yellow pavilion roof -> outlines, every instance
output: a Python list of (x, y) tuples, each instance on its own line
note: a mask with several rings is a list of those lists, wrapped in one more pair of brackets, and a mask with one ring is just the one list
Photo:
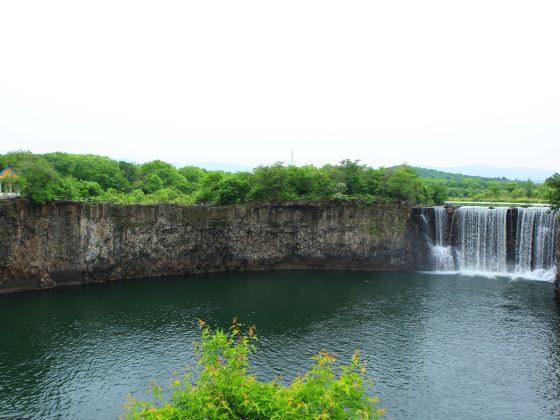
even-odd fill
[(9, 178), (17, 178), (17, 175), (13, 169), (9, 165), (1, 172), (0, 173), (0, 180), (6, 179)]

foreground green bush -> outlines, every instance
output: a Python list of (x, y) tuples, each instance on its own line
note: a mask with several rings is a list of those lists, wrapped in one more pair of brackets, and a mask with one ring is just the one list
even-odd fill
[(377, 399), (366, 395), (365, 367), (355, 352), (349, 365), (335, 365), (336, 359), (330, 354), (323, 352), (314, 357), (315, 364), (307, 373), (298, 377), (287, 387), (274, 382), (259, 382), (254, 375), (248, 373), (248, 356), (256, 350), (252, 343), (256, 340), (255, 329), (252, 325), (244, 334), (235, 319), (228, 333), (222, 330), (211, 331), (202, 321), (198, 321), (202, 332), (200, 342), (195, 344), (199, 364), (201, 368), (200, 373), (194, 377), (189, 374), (174, 380), (171, 386), (171, 395), (168, 402), (163, 401), (161, 388), (154, 386), (150, 390), (156, 402), (139, 401), (131, 397), (125, 406), (126, 417), (132, 419), (318, 419), (379, 418), (384, 410), (374, 408)]

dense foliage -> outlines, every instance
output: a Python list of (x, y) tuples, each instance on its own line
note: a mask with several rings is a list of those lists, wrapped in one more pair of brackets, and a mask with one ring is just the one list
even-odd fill
[(417, 173), (423, 178), (427, 180), (432, 180), (443, 185), (447, 189), (448, 200), (467, 201), (499, 201), (522, 202), (541, 202), (546, 199), (548, 188), (546, 184), (532, 182), (530, 179), (526, 180), (509, 180), (505, 178), (491, 178), (465, 175), (445, 172), (436, 170), (420, 168), (414, 168)]
[(239, 203), (287, 200), (344, 200), (359, 199), (371, 202), (382, 201), (395, 201), (411, 203), (427, 203), (440, 202), (446, 197), (442, 186), (423, 181), (411, 167), (405, 165), (387, 169), (375, 169), (361, 164), (357, 161), (344, 160), (339, 165), (326, 165), (320, 168), (312, 166), (286, 166), (280, 163), (257, 167), (253, 172), (228, 173), (221, 171), (210, 171), (191, 166), (180, 168), (158, 160), (142, 164), (135, 164), (94, 155), (77, 155), (62, 153), (34, 154), (27, 152), (13, 152), (0, 156), (0, 165), (11, 164), (20, 176), (23, 194), (36, 203), (43, 203), (57, 199), (105, 201), (120, 203), (163, 203), (226, 205)]
[(548, 188), (547, 195), (547, 200), (550, 205), (552, 210), (556, 211), (560, 211), (560, 173), (556, 173), (545, 181), (545, 183), (549, 189)]
[(253, 343), (256, 339), (253, 325), (243, 334), (239, 323), (235, 320), (228, 332), (220, 330), (212, 331), (202, 321), (198, 321), (202, 331), (201, 341), (195, 343), (200, 371), (194, 377), (189, 374), (176, 378), (170, 386), (171, 395), (168, 401), (163, 401), (161, 388), (155, 385), (150, 388), (154, 402), (145, 402), (130, 398), (125, 407), (127, 418), (134, 419), (314, 419), (379, 418), (384, 410), (375, 408), (376, 399), (365, 394), (368, 383), (365, 378), (365, 367), (355, 353), (349, 365), (335, 366), (336, 358), (330, 354), (323, 352), (314, 357), (315, 364), (307, 373), (294, 379), (287, 387), (275, 382), (260, 382), (249, 371), (249, 357), (255, 350)]
[(228, 173), (223, 171), (211, 171), (192, 166), (179, 168), (158, 160), (141, 164), (113, 160), (107, 157), (92, 155), (79, 155), (56, 152), (41, 155), (23, 151), (0, 154), (0, 165), (11, 164), (20, 176), (20, 183), (23, 195), (36, 203), (43, 203), (58, 199), (99, 201), (121, 203), (161, 203), (227, 205), (240, 203), (294, 200), (360, 200), (368, 202), (399, 202), (413, 204), (438, 204), (449, 198), (462, 200), (525, 201), (544, 201), (550, 187), (544, 184), (535, 184), (530, 181), (514, 181), (466, 176), (412, 167), (405, 165), (389, 168), (371, 168), (356, 161), (344, 160), (337, 165), (326, 165), (319, 168), (309, 165), (299, 167), (280, 163), (258, 167), (251, 172)]

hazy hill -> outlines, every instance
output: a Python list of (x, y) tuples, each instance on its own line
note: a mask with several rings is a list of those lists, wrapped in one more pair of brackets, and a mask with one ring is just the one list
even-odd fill
[(504, 168), (480, 165), (466, 165), (468, 166), (450, 167), (446, 167), (434, 168), (439, 170), (451, 173), (455, 173), (472, 176), (476, 176), (488, 178), (506, 178), (512, 180), (525, 180), (530, 179), (535, 182), (544, 182), (545, 179), (551, 176), (558, 171), (523, 167), (510, 167)]
[(474, 179), (482, 181), (490, 181), (497, 180), (504, 181), (509, 180), (505, 177), (488, 177), (469, 175), (454, 172), (450, 172), (434, 169), (425, 168), (417, 167), (412, 167), (422, 178), (435, 179), (439, 179), (457, 181), (467, 178), (468, 179)]

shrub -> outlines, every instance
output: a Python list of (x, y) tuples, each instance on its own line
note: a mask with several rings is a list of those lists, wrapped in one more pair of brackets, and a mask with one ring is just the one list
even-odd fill
[(212, 331), (200, 320), (201, 338), (195, 345), (200, 372), (194, 376), (188, 374), (174, 380), (170, 386), (171, 395), (168, 401), (163, 401), (161, 388), (152, 385), (151, 393), (156, 402), (139, 401), (131, 397), (125, 406), (126, 417), (132, 419), (276, 419), (379, 418), (384, 410), (375, 408), (376, 399), (365, 394), (368, 382), (365, 378), (365, 366), (355, 352), (349, 365), (337, 365), (334, 355), (324, 352), (313, 357), (315, 364), (308, 372), (295, 378), (291, 384), (284, 386), (275, 382), (261, 382), (249, 373), (249, 356), (255, 352), (255, 326), (250, 326), (246, 332), (242, 332), (240, 324), (234, 319), (233, 324), (227, 332), (219, 329)]

